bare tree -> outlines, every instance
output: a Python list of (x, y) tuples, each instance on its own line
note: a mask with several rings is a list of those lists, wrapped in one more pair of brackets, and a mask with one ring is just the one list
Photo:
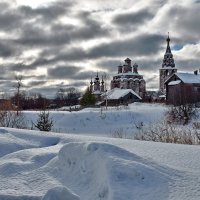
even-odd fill
[(13, 107), (12, 103), (8, 100), (4, 100), (0, 105), (0, 126), (3, 127), (20, 128), (25, 128), (26, 126), (25, 122), (24, 121), (24, 116), (22, 112), (21, 112), (17, 114), (16, 110), (15, 112), (15, 107)]
[(174, 105), (170, 106), (166, 116), (167, 116), (167, 121), (170, 123), (183, 123), (183, 125), (187, 124), (192, 117), (196, 117), (197, 115), (197, 111), (195, 105), (196, 104), (183, 104), (181, 105), (176, 106)]
[(20, 103), (20, 92), (22, 85), (22, 81), (23, 77), (21, 75), (17, 75), (16, 74), (15, 79), (17, 82), (15, 86), (15, 87), (17, 90), (16, 94), (17, 100), (17, 115), (19, 115)]

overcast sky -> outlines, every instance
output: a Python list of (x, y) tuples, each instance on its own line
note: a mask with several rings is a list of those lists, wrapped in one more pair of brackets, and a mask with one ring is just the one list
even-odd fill
[(192, 71), (200, 68), (200, 0), (108, 0), (61, 0), (57, 1), (43, 0), (8, 0), (4, 1), (0, 0), (0, 92), (9, 92), (13, 91), (14, 79), (15, 75), (22, 75), (23, 79), (24, 89), (30, 92), (39, 92), (49, 97), (55, 96), (56, 91), (60, 88), (65, 88), (73, 86), (83, 90), (89, 83), (91, 75), (94, 76), (98, 70), (100, 74), (105, 72), (111, 76), (117, 72), (117, 66), (127, 57), (131, 58), (133, 63), (137, 62), (139, 66), (139, 73), (143, 74), (148, 88), (158, 88), (158, 76), (166, 46), (166, 41), (167, 33), (170, 32), (171, 42), (171, 46), (174, 56), (176, 67), (181, 71)]

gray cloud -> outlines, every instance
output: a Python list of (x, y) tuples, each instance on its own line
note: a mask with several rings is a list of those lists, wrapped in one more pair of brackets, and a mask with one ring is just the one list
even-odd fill
[(199, 70), (200, 68), (200, 61), (197, 59), (178, 59), (180, 60), (175, 60), (176, 64), (176, 66), (181, 72), (181, 70), (184, 71), (188, 71), (193, 72), (195, 70)]
[(139, 26), (144, 23), (148, 20), (152, 19), (154, 15), (149, 11), (145, 9), (144, 10), (140, 10), (137, 12), (129, 12), (117, 15), (114, 17), (113, 22), (114, 24), (118, 25), (121, 30), (123, 30), (123, 32), (126, 32), (127, 30), (136, 29), (137, 26)]
[(5, 44), (3, 41), (2, 43), (0, 39), (0, 57), (8, 57), (14, 54), (15, 54), (15, 49), (10, 46), (9, 44)]
[(52, 79), (70, 79), (74, 77), (81, 69), (82, 68), (71, 66), (56, 66), (58, 67), (48, 69), (48, 77)]
[(43, 7), (32, 8), (28, 6), (23, 6), (19, 7), (19, 11), (22, 15), (27, 17), (30, 18), (41, 17), (40, 19), (44, 20), (44, 22), (48, 22), (53, 20), (53, 21), (57, 20), (57, 18), (63, 15), (67, 12), (70, 13), (71, 7), (73, 6), (73, 2), (71, 1), (57, 1), (52, 3), (47, 6)]
[(27, 84), (28, 87), (41, 86), (41, 87), (48, 82), (44, 80), (45, 81), (41, 80), (41, 81), (36, 80), (38, 81), (32, 81)]
[(82, 71), (83, 68), (74, 66), (56, 66), (58, 67), (48, 69), (48, 77), (52, 79), (57, 79), (57, 80), (61, 79), (70, 80), (68, 79), (78, 81), (84, 80), (88, 80), (94, 72), (92, 71)]
[(164, 40), (163, 36), (155, 34), (143, 34), (136, 37), (129, 39), (120, 40), (102, 44), (90, 49), (89, 56), (89, 58), (111, 57), (122, 56), (133, 56), (141, 55), (139, 56), (146, 55), (150, 55), (148, 56), (155, 54), (159, 51), (161, 46), (161, 42)]
[[(165, 35), (169, 30), (172, 37), (172, 45), (178, 52), (177, 45), (184, 46), (189, 43), (199, 44), (200, 20), (200, 10), (198, 1), (189, 4), (185, 3), (160, 0), (156, 1), (144, 1), (140, 2), (140, 8), (136, 6), (139, 1), (132, 2), (131, 8), (127, 9), (130, 5), (128, 0), (109, 2), (91, 1), (87, 0), (83, 2), (62, 0), (40, 7), (32, 8), (28, 6), (18, 6), (12, 2), (9, 4), (5, 2), (0, 4), (0, 59), (2, 63), (0, 67), (2, 88), (12, 87), (11, 84), (15, 72), (28, 74), (23, 78), (29, 81), (27, 88), (50, 94), (57, 90), (57, 85), (47, 87), (49, 79), (57, 80), (63, 79), (78, 87), (86, 86), (94, 69), (87, 69), (92, 63), (102, 71), (107, 71), (111, 75), (117, 72), (116, 66), (127, 57), (129, 57), (138, 63), (140, 74), (154, 73), (160, 68), (163, 57), (158, 58), (158, 54), (165, 51)], [(183, 57), (175, 61), (177, 68), (181, 70), (192, 70), (200, 65), (199, 58), (187, 59)], [(29, 72), (39, 67), (44, 68), (44, 74), (38, 76), (36, 71), (33, 76), (29, 76)], [(148, 87), (154, 86), (156, 82), (154, 77), (149, 76), (146, 78)], [(31, 50), (40, 50), (40, 54), (29, 55)], [(81, 67), (75, 67), (79, 62)], [(88, 8), (83, 10), (83, 5)], [(63, 87), (67, 87), (64, 83)]]

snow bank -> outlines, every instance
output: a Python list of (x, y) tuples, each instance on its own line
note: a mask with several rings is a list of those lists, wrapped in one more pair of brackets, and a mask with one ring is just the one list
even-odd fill
[(72, 142), (62, 147), (58, 154), (58, 159), (54, 162), (49, 164), (48, 168), (52, 169), (51, 174), (59, 179), (60, 182), (70, 187), (74, 191), (81, 196), (81, 199), (90, 200), (98, 199), (111, 200), (121, 199), (125, 200), (134, 198), (139, 200), (142, 194), (145, 199), (161, 199), (161, 197), (167, 196), (168, 190), (167, 191), (168, 182), (168, 178), (162, 174), (162, 170), (148, 163), (148, 164), (140, 157), (123, 149), (107, 143), (83, 142)]
[(80, 199), (77, 195), (73, 194), (70, 190), (65, 187), (56, 187), (54, 188), (53, 188), (47, 191), (47, 192), (43, 198), (41, 199), (44, 200), (78, 200)]

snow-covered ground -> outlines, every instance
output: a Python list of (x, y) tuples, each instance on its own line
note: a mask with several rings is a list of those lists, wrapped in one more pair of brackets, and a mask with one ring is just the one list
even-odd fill
[[(68, 129), (67, 133), (39, 132), (40, 131), (21, 130), (6, 128), (0, 128), (0, 200), (159, 200), (163, 199), (174, 200), (198, 200), (200, 196), (200, 146), (194, 145), (188, 145), (168, 144), (106, 137), (105, 128), (119, 127), (129, 125), (130, 121), (129, 116), (136, 121), (141, 121), (145, 123), (152, 123), (161, 119), (164, 114), (165, 108), (160, 105), (137, 104), (133, 104), (129, 110), (113, 110), (107, 111), (104, 116), (98, 110), (88, 109), (74, 113), (57, 112), (51, 113), (53, 118), (57, 120), (56, 128), (60, 128), (60, 132)], [(32, 112), (26, 112), (26, 116), (29, 117), (29, 121), (35, 120), (37, 116)], [(68, 134), (71, 130), (74, 134)], [(84, 121), (85, 125), (81, 122)]]
[[(50, 111), (50, 115), (52, 118), (54, 123), (53, 132), (68, 133), (85, 134), (90, 135), (111, 136), (119, 131), (128, 137), (134, 134), (137, 125), (142, 122), (144, 125), (153, 124), (164, 120), (164, 114), (166, 110), (165, 106), (161, 104), (152, 104), (138, 103), (134, 103), (126, 107), (110, 107), (106, 110), (101, 111), (101, 108), (88, 108), (77, 112), (77, 111), (70, 112), (66, 111)], [(38, 117), (38, 112), (32, 111), (25, 111), (25, 116), (27, 120), (29, 129), (31, 126), (32, 122), (35, 123)]]

